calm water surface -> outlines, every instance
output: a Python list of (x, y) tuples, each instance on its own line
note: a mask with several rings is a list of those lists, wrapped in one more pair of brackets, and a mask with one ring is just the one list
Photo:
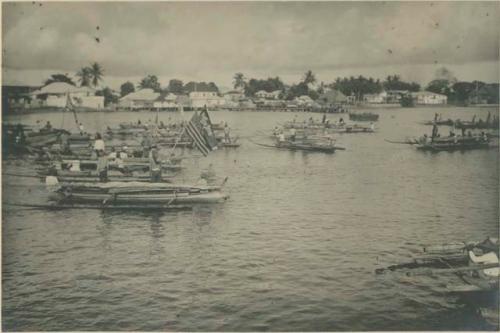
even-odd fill
[[(177, 179), (181, 182), (195, 181), (202, 169), (212, 162), (220, 178), (230, 177), (224, 189), (231, 197), (225, 204), (178, 212), (103, 212), (95, 210), (52, 211), (16, 209), (4, 203), (32, 203), (46, 200), (44, 187), (35, 179), (3, 176), (3, 281), (2, 304), (3, 330), (136, 330), (231, 331), (436, 330), (489, 329), (477, 309), (441, 292), (449, 280), (436, 277), (402, 277), (394, 274), (374, 275), (375, 268), (407, 260), (425, 245), (460, 240), (479, 240), (499, 233), (498, 154), (495, 150), (430, 154), (417, 151), (410, 146), (390, 144), (383, 139), (396, 140), (431, 132), (431, 128), (416, 122), (432, 119), (434, 112), (442, 112), (444, 118), (470, 119), (474, 113), (484, 118), (487, 112), (497, 109), (416, 108), (379, 110), (378, 133), (338, 135), (337, 142), (348, 149), (331, 155), (273, 150), (254, 145), (247, 138), (260, 142), (270, 140), (261, 133), (293, 117), (293, 113), (211, 112), (214, 121), (226, 120), (241, 139), (240, 149), (216, 151), (207, 158), (191, 158), (185, 161), (186, 171)], [(116, 126), (119, 122), (154, 119), (154, 113), (78, 114), (87, 129), (102, 131), (107, 125)], [(50, 120), (54, 125), (74, 129), (71, 115), (50, 114), (9, 117), (7, 120), (34, 124), (37, 119)], [(34, 167), (24, 161), (3, 161), (4, 172), (28, 173)], [(160, 120), (179, 119), (179, 114), (161, 113)], [(311, 114), (299, 113), (299, 119), (309, 118)], [(332, 122), (341, 116), (331, 115)]]

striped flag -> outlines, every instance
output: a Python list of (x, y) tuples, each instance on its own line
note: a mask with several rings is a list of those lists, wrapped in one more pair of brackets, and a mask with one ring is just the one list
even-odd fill
[(213, 133), (211, 124), (209, 116), (207, 110), (205, 110), (200, 113), (196, 111), (192, 118), (186, 126), (186, 131), (189, 136), (193, 141), (195, 145), (201, 153), (206, 157), (211, 150), (217, 150), (217, 142)]

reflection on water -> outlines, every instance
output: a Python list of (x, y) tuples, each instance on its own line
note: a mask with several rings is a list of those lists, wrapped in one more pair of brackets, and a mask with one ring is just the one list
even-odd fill
[[(397, 140), (409, 136), (418, 136), (431, 130), (417, 122), (432, 119), (434, 112), (443, 113), (443, 117), (469, 119), (473, 113), (484, 118), (489, 109), (452, 108), (381, 109), (376, 134), (337, 135), (337, 143), (348, 149), (331, 155), (285, 151), (262, 148), (248, 141), (266, 142), (268, 138), (259, 134), (292, 117), (291, 113), (212, 112), (214, 122), (225, 120), (240, 137), (241, 148), (216, 151), (206, 158), (191, 158), (191, 151), (186, 150), (185, 170), (177, 180), (182, 183), (196, 182), (202, 169), (212, 163), (220, 179), (229, 177), (224, 189), (231, 197), (225, 204), (177, 211), (69, 210), (55, 211), (19, 209), (5, 206), (3, 210), (3, 328), (9, 330), (245, 330), (304, 331), (355, 330), (462, 330), (491, 329), (479, 313), (480, 309), (443, 292), (447, 280), (438, 277), (412, 278), (388, 274), (378, 276), (373, 273), (375, 268), (403, 261), (418, 253), (422, 246), (460, 240), (478, 240), (498, 232), (498, 154), (495, 150), (431, 154), (417, 151), (408, 146), (387, 143), (384, 139)], [(44, 202), (45, 188), (35, 179), (3, 177), (3, 202)], [(86, 128), (92, 131), (124, 121), (148, 120), (150, 113), (79, 114)], [(20, 161), (8, 161), (3, 168), (29, 173), (33, 165)], [(44, 118), (56, 124), (61, 123), (61, 114), (43, 114)], [(33, 124), (40, 115), (9, 118)], [(162, 121), (180, 114), (159, 114)], [(311, 114), (297, 114), (299, 120), (309, 118)], [(64, 118), (64, 126), (71, 129), (72, 123)], [(340, 115), (330, 115), (331, 122)]]

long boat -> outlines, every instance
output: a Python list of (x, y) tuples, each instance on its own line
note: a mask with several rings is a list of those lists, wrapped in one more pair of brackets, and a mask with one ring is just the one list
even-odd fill
[(63, 184), (54, 192), (51, 199), (59, 203), (82, 203), (95, 204), (99, 206), (106, 205), (145, 205), (210, 204), (223, 202), (228, 199), (228, 195), (224, 194), (219, 186), (199, 186), (168, 184), (164, 183), (130, 182), (107, 182), (105, 183), (83, 183), (79, 184), (73, 183)]
[(416, 144), (416, 149), (424, 151), (430, 151), (434, 152), (445, 151), (463, 151), (467, 150), (488, 149), (493, 147), (488, 139), (479, 138), (475, 137), (469, 138), (465, 137), (457, 138), (447, 138), (447, 140), (436, 140), (432, 142), (425, 142)]
[(329, 153), (335, 153), (336, 150), (345, 150), (345, 148), (333, 145), (334, 144), (314, 144), (294, 142), (287, 141), (285, 142), (277, 143), (272, 145), (253, 142), (255, 144), (264, 147), (272, 148), (283, 149), (294, 151), (316, 152)]
[(378, 121), (379, 117), (379, 115), (374, 113), (370, 113), (368, 112), (366, 113), (349, 113), (349, 119), (353, 121)]

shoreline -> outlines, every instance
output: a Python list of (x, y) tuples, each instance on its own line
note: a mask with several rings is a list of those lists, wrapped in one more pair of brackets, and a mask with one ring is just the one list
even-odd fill
[[(410, 110), (416, 108), (454, 108), (458, 107), (463, 108), (499, 108), (500, 104), (481, 104), (464, 106), (447, 104), (445, 105), (417, 105), (413, 107), (403, 107), (398, 104), (365, 104), (361, 105), (353, 105), (347, 106), (345, 112), (330, 112), (327, 110), (313, 110), (305, 108), (300, 109), (278, 108), (274, 109), (270, 108), (266, 109), (238, 108), (231, 108), (209, 109), (212, 112), (224, 111), (237, 112), (279, 112), (302, 113), (316, 113), (339, 114), (343, 114), (348, 113), (352, 110), (362, 110), (393, 109), (401, 108)], [(12, 111), (3, 111), (3, 116), (15, 116), (36, 114), (59, 113), (68, 112), (61, 108), (35, 108)], [(175, 113), (180, 112), (177, 110), (127, 110), (123, 109), (119, 110), (107, 109), (85, 109), (76, 111), (79, 113), (118, 113), (135, 112), (139, 113), (146, 112)], [(184, 112), (192, 112), (196, 110), (184, 110)]]

